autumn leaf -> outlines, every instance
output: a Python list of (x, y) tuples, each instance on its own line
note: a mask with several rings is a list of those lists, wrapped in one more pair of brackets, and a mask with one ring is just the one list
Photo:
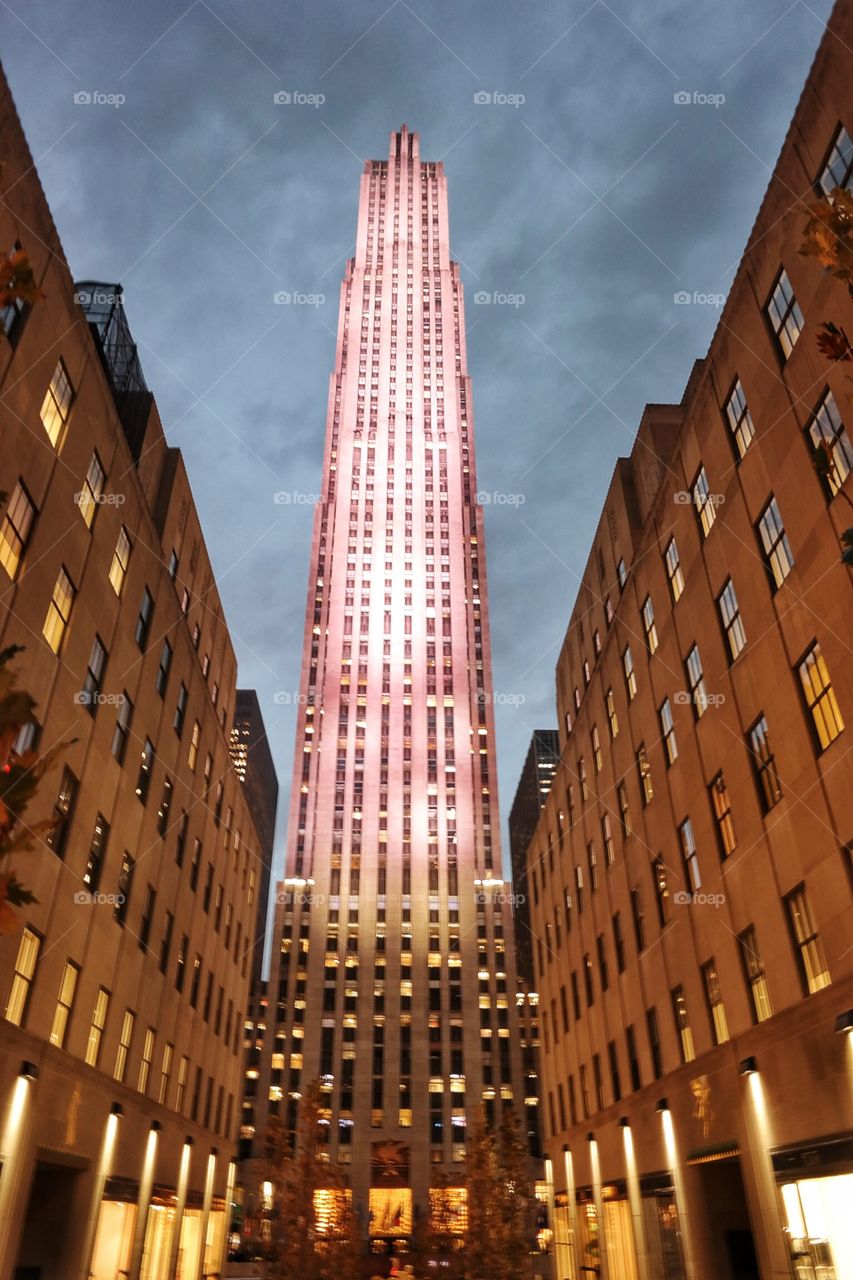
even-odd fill
[(853, 352), (850, 341), (843, 328), (839, 328), (831, 322), (824, 322), (821, 326), (822, 332), (818, 333), (817, 342), (818, 348), (825, 357), (836, 362), (853, 360)]
[(15, 250), (7, 256), (5, 260), (0, 260), (0, 306), (5, 307), (16, 301), (28, 302), (32, 304), (44, 299), (45, 295), (36, 282), (32, 266), (26, 253), (22, 250)]

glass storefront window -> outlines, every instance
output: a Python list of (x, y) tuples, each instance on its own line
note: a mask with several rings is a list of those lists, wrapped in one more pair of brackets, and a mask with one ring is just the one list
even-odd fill
[(100, 1208), (90, 1273), (91, 1280), (112, 1280), (119, 1273), (129, 1269), (133, 1236), (136, 1220), (137, 1208), (135, 1204), (112, 1200), (104, 1200)]
[(780, 1189), (785, 1212), (787, 1234), (794, 1273), (798, 1280), (853, 1280), (853, 1216), (850, 1209), (853, 1204), (853, 1173), (833, 1176), (807, 1179), (783, 1184)]

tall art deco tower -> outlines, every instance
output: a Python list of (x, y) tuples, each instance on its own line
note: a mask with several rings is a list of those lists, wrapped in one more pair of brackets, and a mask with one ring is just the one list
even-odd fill
[[(502, 880), (482, 510), (477, 505), (470, 381), (467, 375), (462, 283), (449, 254), (447, 187), (442, 165), (419, 160), (419, 138), (404, 127), (392, 135), (388, 161), (367, 161), (361, 181), (356, 252), (342, 284), (335, 366), (330, 385), (321, 496), (314, 523), (285, 880), (279, 899), (266, 1031), (267, 1059), (260, 1074), (257, 1121), (265, 1105), (294, 1130), (299, 1099), (314, 1078), (322, 1083), (330, 1163), (347, 1164), (355, 1209), (374, 1237), (408, 1234), (415, 1214), (428, 1211), (430, 1186), (463, 1187), (466, 1135), (483, 1107), (497, 1121), (503, 1105), (521, 1105), (524, 1092), (517, 1051), (512, 919)], [(452, 1189), (439, 1197), (461, 1228), (465, 1193)]]

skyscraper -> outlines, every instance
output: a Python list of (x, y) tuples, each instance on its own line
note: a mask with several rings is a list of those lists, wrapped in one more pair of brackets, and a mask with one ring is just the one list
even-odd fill
[(253, 998), (257, 996), (262, 975), (278, 797), (278, 780), (257, 695), (253, 689), (237, 689), (230, 739), (230, 746), (235, 772), (239, 778), (260, 839), (259, 877), (253, 938), (252, 967)]
[(482, 511), (478, 505), (461, 280), (450, 257), (446, 179), (441, 163), (420, 162), (418, 137), (405, 127), (391, 136), (388, 160), (367, 162), (361, 181), (356, 250), (342, 284), (335, 366), (330, 382), (322, 486), (314, 524), (287, 850), (287, 878), (279, 895), (270, 987), (268, 1050), (252, 1124), (262, 1122), (263, 1104), (293, 1131), (300, 1097), (314, 1078), (321, 1079), (330, 1160), (350, 1165), (355, 1209), (374, 1238), (406, 1235), (416, 1208), (426, 1212), (432, 1172), (443, 1171), (450, 1211), (463, 1221), (465, 1135), (483, 1105), (494, 1119), (520, 1096), (510, 912), (502, 880)]
[(531, 945), (529, 896), (526, 859), (529, 845), (551, 787), (560, 756), (559, 732), (555, 729), (534, 731), (509, 815), (509, 836), (516, 923), (516, 957), (518, 974), (531, 986), (535, 986)]

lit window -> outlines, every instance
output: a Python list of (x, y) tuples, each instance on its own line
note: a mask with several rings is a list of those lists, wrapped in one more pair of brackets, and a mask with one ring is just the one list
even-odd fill
[(671, 993), (673, 1012), (678, 1036), (682, 1063), (688, 1063), (695, 1059), (695, 1049), (686, 1006), (686, 999), (683, 987), (679, 985), (674, 988)]
[(117, 596), (120, 596), (127, 573), (131, 549), (131, 543), (126, 529), (123, 525), (119, 532), (109, 571), (109, 580)]
[(645, 748), (642, 744), (638, 749), (636, 758), (642, 796), (644, 805), (648, 805), (653, 797), (653, 787), (651, 777), (651, 769)]
[(820, 748), (824, 750), (841, 734), (844, 726), (825, 660), (819, 644), (815, 642), (800, 663), (798, 669), (803, 692)]
[(654, 654), (658, 646), (658, 639), (655, 622), (653, 605), (650, 597), (647, 596), (642, 607), (642, 613), (643, 623), (646, 641), (649, 653)]
[(63, 565), (58, 573), (43, 627), (43, 635), (54, 653), (59, 653), (68, 623), (75, 595), (75, 589)]
[(23, 1024), (42, 939), (33, 929), (25, 926), (20, 939), (11, 987), (5, 1013), (6, 1019), (16, 1025)]
[(691, 698), (697, 720), (703, 715), (708, 706), (708, 698), (698, 646), (694, 645), (688, 653), (685, 664)]
[(197, 720), (194, 722), (188, 754), (188, 764), (190, 769), (194, 772), (197, 764), (201, 729), (200, 724)]
[(738, 935), (744, 972), (752, 1003), (753, 1020), (757, 1023), (765, 1020), (772, 1016), (772, 1007), (763, 964), (758, 947), (757, 938), (754, 926), (750, 926)]
[(13, 580), (15, 579), (31, 533), (36, 513), (36, 508), (22, 481), (18, 481), (8, 501), (7, 508), (0, 527), (0, 562)]
[(776, 588), (780, 587), (788, 575), (794, 563), (793, 557), (775, 497), (771, 497), (758, 521), (758, 530), (767, 564)]
[(665, 564), (674, 603), (678, 601), (684, 589), (684, 581), (675, 539), (671, 538), (665, 552)]
[(594, 724), (591, 731), (591, 740), (595, 771), (600, 772), (603, 767), (603, 754), (601, 748), (599, 731)]
[(691, 819), (687, 818), (679, 827), (679, 832), (682, 854), (684, 862), (687, 882), (691, 893), (695, 893), (701, 888), (702, 882), (699, 866), (698, 855)]
[(766, 307), (766, 313), (784, 358), (789, 357), (804, 326), (803, 316), (795, 297), (790, 281), (785, 270), (781, 271)]
[(91, 1020), (85, 1056), (85, 1061), (88, 1065), (97, 1066), (103, 1032), (105, 1027), (110, 997), (110, 992), (106, 989), (100, 986)]
[(804, 885), (802, 884), (785, 898), (789, 921), (804, 989), (807, 994), (812, 994), (830, 985), (831, 980), (827, 967), (818, 933), (813, 923)]
[(52, 816), (52, 827), (45, 837), (45, 843), (59, 858), (63, 857), (79, 784), (73, 772), (65, 765)]
[(821, 471), (822, 478), (830, 496), (834, 496), (843, 485), (853, 466), (853, 448), (831, 391), (827, 390), (809, 424), (808, 429), (813, 446), (823, 448), (829, 465), (825, 471)]
[(98, 455), (94, 451), (81, 491), (75, 496), (86, 526), (91, 528), (102, 496), (106, 477)]
[(630, 648), (627, 646), (622, 656), (623, 667), (628, 695), (629, 702), (633, 700), (637, 692), (637, 686), (636, 675)]
[(718, 773), (710, 786), (710, 791), (719, 838), (722, 858), (728, 857), (737, 848), (737, 839), (731, 812), (730, 801), (724, 778), (722, 773)]
[(703, 466), (699, 472), (692, 488), (692, 497), (704, 538), (707, 537), (716, 519), (715, 501), (710, 493), (707, 475)]
[(135, 1015), (130, 1009), (126, 1009), (122, 1023), (114, 1070), (114, 1078), (120, 1082), (124, 1081), (128, 1055), (132, 1039), (135, 1021)]
[(718, 606), (731, 660), (736, 660), (746, 644), (746, 638), (735, 591), (732, 581), (728, 578), (718, 598)]
[(154, 1028), (148, 1027), (146, 1030), (139, 1070), (137, 1086), (138, 1091), (143, 1094), (147, 1092), (149, 1077), (154, 1054), (155, 1034)]
[(659, 710), (659, 716), (667, 760), (670, 765), (677, 759), (678, 753), (674, 727), (674, 722), (671, 708), (668, 698), (661, 706)]
[(726, 1014), (721, 992), (715, 962), (712, 958), (702, 966), (702, 972), (705, 995), (712, 1026), (712, 1030), (715, 1044), (723, 1044), (729, 1040), (729, 1033)]
[(124, 761), (133, 713), (133, 704), (125, 692), (119, 702), (111, 747), (112, 754), (121, 765)]
[(76, 991), (79, 970), (78, 966), (71, 961), (67, 961), (63, 970), (50, 1037), (51, 1043), (61, 1048), (63, 1045)]
[(818, 181), (819, 186), (824, 195), (829, 195), (838, 187), (850, 189), (853, 182), (853, 141), (843, 125), (839, 125), (828, 156)]
[(605, 696), (606, 706), (610, 734), (612, 741), (618, 736), (619, 728), (614, 695), (612, 688), (609, 688)]
[(42, 422), (49, 439), (55, 449), (59, 447), (68, 418), (73, 397), (73, 390), (63, 361), (60, 359), (55, 369), (45, 395), (40, 412)]
[(755, 429), (751, 417), (742, 384), (738, 378), (726, 404), (726, 413), (730, 430), (737, 450), (738, 455), (741, 459), (745, 454), (755, 435)]

